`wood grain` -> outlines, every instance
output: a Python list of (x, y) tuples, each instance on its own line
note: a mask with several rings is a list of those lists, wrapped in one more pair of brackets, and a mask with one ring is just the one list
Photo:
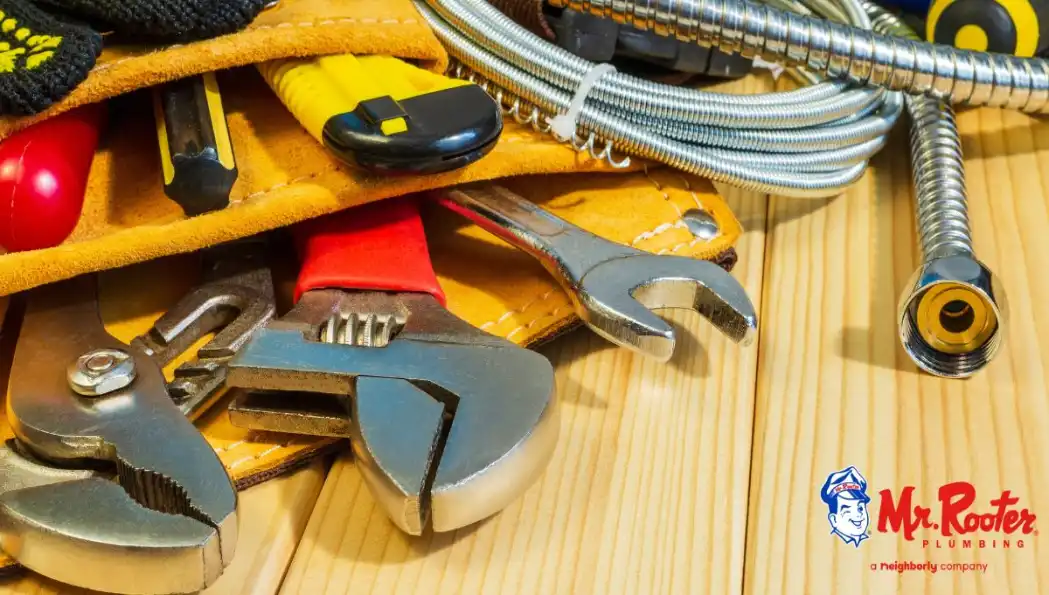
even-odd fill
[[(319, 493), (324, 479), (326, 466), (324, 461), (318, 460), (306, 467), (286, 476), (248, 489), (239, 495), (240, 529), (236, 557), (219, 580), (203, 593), (207, 595), (269, 595), (277, 592)], [(37, 595), (86, 595), (92, 591), (72, 588), (25, 571), (21, 578), (0, 582), (0, 594)]]
[[(987, 542), (996, 538), (998, 547), (949, 549), (946, 537), (935, 548), (936, 530), (918, 530), (914, 541), (876, 530), (880, 490), (915, 486), (914, 503), (933, 508), (938, 523), (937, 489), (946, 482), (969, 481), (977, 488), (976, 512), (991, 512), (989, 501), (1008, 489), (1026, 507), (1049, 518), (1049, 400), (1046, 375), (1049, 349), (1039, 338), (1049, 335), (1049, 279), (1049, 218), (1047, 214), (1049, 151), (1045, 124), (1015, 113), (984, 109), (961, 114), (977, 254), (1003, 279), (1011, 308), (1005, 352), (984, 371), (968, 381), (942, 380), (918, 373), (897, 344), (895, 306), (907, 278), (918, 265), (906, 143), (902, 134), (876, 159), (868, 176), (845, 195), (826, 202), (771, 198), (756, 407), (754, 460), (749, 511), (745, 590), (746, 594), (921, 593), (997, 594), (1049, 592), (1049, 544), (1036, 535), (1012, 536), (1010, 549), (1002, 549), (1002, 535), (985, 535)], [(817, 495), (829, 473), (856, 465), (870, 482), (872, 537), (856, 548), (829, 534), (828, 509)], [(985, 573), (880, 571), (880, 563), (899, 560), (940, 563), (977, 562), (989, 564)]]
[[(742, 586), (744, 536), (757, 349), (735, 347), (694, 314), (675, 314), (672, 320), (684, 329), (674, 359), (665, 366), (614, 348), (587, 332), (577, 332), (552, 344), (544, 351), (556, 365), (562, 429), (553, 461), (540, 482), (499, 515), (459, 533), (409, 538), (395, 529), (376, 505), (349, 457), (335, 462), (283, 587), (285, 594), (446, 593), (739, 593)], [(765, 199), (732, 191), (731, 205), (752, 231), (744, 236), (736, 273), (752, 295), (760, 296)]]
[(327, 461), (318, 459), (295, 473), (250, 488), (241, 493), (239, 510), (241, 517), (237, 554), (234, 560), (215, 584), (203, 592), (207, 595), (272, 595), (278, 591), (292, 557), (297, 547), (321, 490), (326, 475)]

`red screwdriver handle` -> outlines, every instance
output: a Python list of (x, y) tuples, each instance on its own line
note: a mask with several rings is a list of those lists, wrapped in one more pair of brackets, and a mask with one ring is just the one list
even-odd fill
[(29, 127), (0, 142), (0, 215), (0, 246), (11, 252), (41, 249), (56, 246), (65, 240), (75, 228), (82, 210), (89, 173), (101, 132), (106, 122), (106, 105), (92, 104), (60, 114)]
[(306, 291), (317, 289), (337, 289), (427, 293), (432, 295), (444, 306), (446, 298), (433, 271), (416, 197), (407, 196), (378, 201), (323, 217), (306, 221), (295, 226), (293, 233), (302, 265), (295, 291), (295, 301)]

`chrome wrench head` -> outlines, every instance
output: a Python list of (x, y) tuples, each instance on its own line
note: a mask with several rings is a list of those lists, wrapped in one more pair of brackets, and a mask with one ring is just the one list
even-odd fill
[(149, 331), (131, 341), (131, 345), (145, 352), (161, 365), (165, 365), (184, 352), (205, 335), (214, 332), (215, 336), (199, 349), (195, 358), (180, 365), (174, 372), (175, 379), (168, 385), (169, 393), (183, 412), (192, 419), (211, 404), (225, 385), (225, 364), (242, 345), (275, 314), (275, 306), (272, 276), (266, 260), (266, 242), (264, 237), (256, 236), (207, 248), (203, 253), (203, 282), (194, 288), (157, 320)]
[(571, 295), (584, 322), (600, 335), (612, 342), (662, 361), (668, 361), (676, 348), (675, 332), (669, 324), (651, 311), (666, 308), (690, 309), (704, 317), (731, 340), (744, 345), (752, 344), (756, 331), (756, 313), (742, 286), (722, 268), (710, 262), (677, 256), (640, 253), (599, 262), (586, 272)]
[[(116, 593), (180, 593), (200, 590), (214, 582), (233, 558), (237, 539), (237, 496), (228, 475), (211, 447), (168, 397), (160, 368), (149, 356), (114, 339), (105, 330), (98, 316), (93, 275), (33, 290), (12, 364), (8, 415), (17, 440), (0, 455), (0, 546), (19, 563), (48, 577), (77, 586)], [(134, 373), (94, 397), (76, 393), (67, 380), (67, 363), (87, 361), (88, 372), (103, 370), (108, 356), (82, 358), (85, 353), (124, 354), (134, 363)]]
[(305, 293), (292, 311), (260, 331), (230, 362), (228, 380), (232, 387), (243, 388), (229, 411), (234, 424), (252, 428), (349, 437), (363, 475), (377, 500), (397, 526), (409, 534), (420, 534), (429, 521), (435, 531), (449, 531), (479, 521), (502, 509), (532, 484), (546, 465), (556, 443), (557, 425), (552, 366), (544, 357), (476, 329), (442, 308), (431, 295), (316, 290)]
[(487, 184), (471, 184), (458, 187), (437, 196), (439, 201), (505, 241), (535, 257), (558, 281), (571, 298), (577, 314), (590, 328), (611, 342), (662, 361), (671, 358), (675, 344), (674, 330), (649, 310), (663, 308), (682, 308), (694, 310), (732, 340), (745, 345), (751, 344), (756, 334), (757, 319), (753, 305), (742, 286), (725, 270), (712, 263), (680, 256), (651, 254), (601, 238), (549, 213), (504, 187)]

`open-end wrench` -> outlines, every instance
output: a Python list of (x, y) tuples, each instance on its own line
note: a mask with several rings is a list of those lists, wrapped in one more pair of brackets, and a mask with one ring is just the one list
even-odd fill
[(747, 346), (754, 340), (757, 322), (754, 307), (741, 285), (725, 270), (711, 262), (673, 255), (657, 255), (614, 243), (583, 230), (551, 214), (505, 188), (489, 184), (470, 184), (437, 193), (438, 201), (505, 241), (535, 257), (559, 281), (570, 297), (577, 314), (591, 329), (609, 341), (663, 361), (672, 357), (676, 337), (671, 326), (649, 311), (660, 308), (682, 308), (696, 311), (732, 340)]
[(557, 428), (552, 365), (540, 355), (483, 332), (448, 312), (431, 265), (414, 197), (385, 200), (299, 225), (295, 230), (303, 263), (292, 311), (261, 328), (229, 363), (228, 384), (240, 390), (229, 410), (234, 425), (257, 429), (349, 438), (360, 469), (377, 500), (397, 526), (409, 534), (420, 534), (429, 521), (436, 532), (456, 529), (492, 515), (520, 495), (545, 468), (556, 442)]
[(267, 263), (266, 240), (264, 236), (254, 236), (204, 249), (202, 259), (202, 283), (195, 287), (155, 322), (150, 330), (131, 341), (131, 345), (144, 351), (160, 365), (165, 366), (207, 334), (215, 331), (215, 336), (199, 349), (195, 358), (180, 365), (174, 372), (174, 380), (167, 386), (172, 398), (184, 413), (191, 419), (208, 407), (224, 386), (226, 364), (243, 344), (273, 316), (275, 309), (272, 276)]

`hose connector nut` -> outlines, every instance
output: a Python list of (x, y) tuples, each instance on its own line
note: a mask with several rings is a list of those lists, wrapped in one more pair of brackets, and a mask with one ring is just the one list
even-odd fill
[(900, 301), (898, 317), (900, 340), (906, 352), (921, 369), (938, 376), (952, 378), (968, 377), (981, 369), (995, 357), (1001, 345), (1007, 314), (1005, 294), (997, 279), (985, 265), (969, 255), (954, 255), (933, 259), (925, 263), (914, 273)]

